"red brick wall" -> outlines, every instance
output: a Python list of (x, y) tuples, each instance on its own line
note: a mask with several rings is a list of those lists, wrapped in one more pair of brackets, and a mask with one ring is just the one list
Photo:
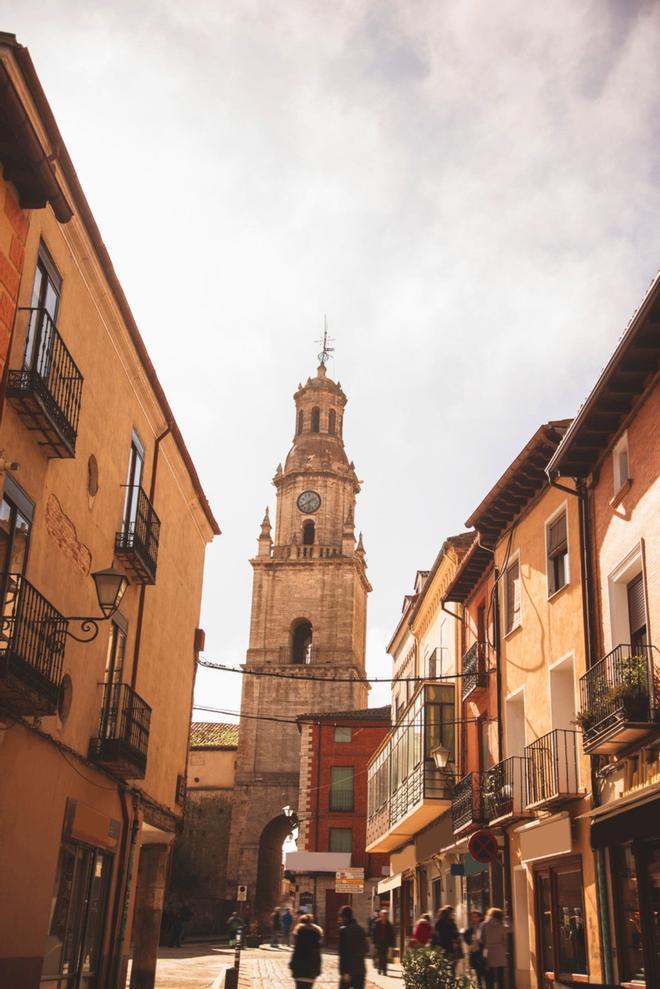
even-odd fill
[[(311, 851), (329, 851), (329, 828), (351, 828), (353, 833), (351, 864), (355, 867), (365, 867), (365, 875), (383, 876), (382, 868), (388, 865), (390, 856), (381, 854), (366, 855), (367, 781), (367, 765), (372, 755), (389, 731), (389, 726), (370, 723), (346, 722), (337, 721), (331, 724), (325, 723), (313, 725), (311, 735), (312, 744), (310, 810), (310, 818), (307, 829), (307, 848)], [(332, 812), (328, 809), (332, 766), (354, 768), (354, 811)], [(349, 724), (352, 728), (352, 741), (348, 743), (334, 742), (335, 725)]]
[[(29, 223), (28, 213), (20, 208), (14, 187), (0, 177), (0, 380), (4, 381), (4, 374), (8, 357), (11, 335), (24, 259), (24, 249)], [(3, 383), (0, 405), (4, 397), (4, 385)]]

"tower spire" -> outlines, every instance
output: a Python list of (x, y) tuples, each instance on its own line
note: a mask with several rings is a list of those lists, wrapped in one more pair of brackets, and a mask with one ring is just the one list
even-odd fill
[(322, 351), (318, 354), (319, 366), (325, 369), (328, 362), (334, 352), (335, 348), (329, 344), (334, 343), (334, 338), (328, 337), (327, 316), (324, 313), (324, 330), (323, 337), (315, 342), (322, 346)]

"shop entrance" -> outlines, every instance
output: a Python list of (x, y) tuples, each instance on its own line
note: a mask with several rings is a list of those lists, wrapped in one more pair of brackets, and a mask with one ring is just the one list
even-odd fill
[(569, 978), (588, 975), (586, 937), (584, 918), (583, 885), (581, 862), (578, 857), (535, 869), (536, 909), (540, 971), (539, 976), (539, 986), (550, 986), (563, 976)]

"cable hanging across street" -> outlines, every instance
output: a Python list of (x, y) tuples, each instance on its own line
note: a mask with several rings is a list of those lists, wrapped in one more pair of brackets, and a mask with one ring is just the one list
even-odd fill
[[(446, 681), (459, 679), (473, 674), (460, 672), (430, 676), (373, 677), (341, 676), (312, 674), (305, 672), (304, 679), (325, 682), (341, 682), (352, 683), (358, 681), (370, 683), (403, 683), (407, 682), (420, 683), (426, 681)], [(198, 665), (202, 667), (226, 672), (230, 672), (259, 677), (267, 677), (280, 679), (301, 680), (301, 675), (272, 670), (242, 668), (198, 658)], [(308, 665), (300, 665), (301, 674), (309, 669)], [(494, 673), (494, 668), (483, 670), (484, 674)]]

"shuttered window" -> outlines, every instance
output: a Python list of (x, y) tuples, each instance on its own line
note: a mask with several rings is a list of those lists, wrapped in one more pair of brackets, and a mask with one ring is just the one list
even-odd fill
[(344, 852), (342, 853), (352, 852), (352, 829), (348, 828), (329, 828), (329, 852)]
[(641, 573), (627, 585), (629, 621), (631, 643), (634, 647), (647, 645), (645, 600), (643, 575)]
[(329, 799), (329, 809), (332, 811), (353, 811), (354, 807), (354, 767), (341, 767), (333, 766), (331, 769), (331, 779)]
[(520, 573), (519, 560), (515, 560), (508, 568), (505, 575), (505, 632), (508, 633), (520, 623)]
[(564, 511), (547, 525), (547, 557), (548, 591), (551, 596), (568, 583), (568, 560), (567, 521), (566, 512)]

